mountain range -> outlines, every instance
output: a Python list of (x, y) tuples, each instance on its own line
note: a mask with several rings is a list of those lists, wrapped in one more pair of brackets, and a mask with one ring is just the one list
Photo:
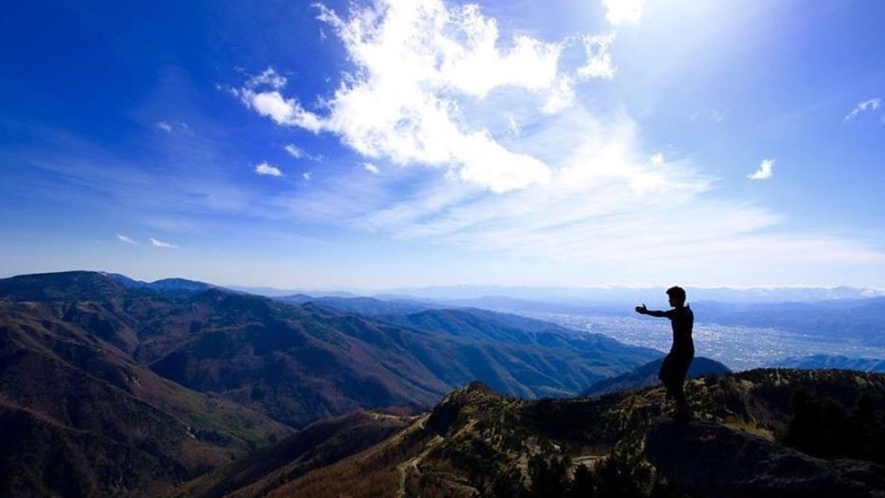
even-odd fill
[[(497, 303), (518, 302), (565, 305), (573, 309), (588, 306), (634, 305), (655, 296), (661, 296), (665, 299), (665, 287), (644, 286), (547, 287), (477, 285), (417, 287), (394, 289), (369, 293), (318, 291), (300, 291), (261, 287), (232, 287), (235, 289), (255, 294), (277, 297), (298, 294), (318, 296), (353, 297), (370, 295), (382, 300), (402, 300), (443, 302), (449, 305), (473, 306), (497, 308)], [(774, 286), (750, 288), (712, 287), (690, 287), (689, 298), (690, 302), (711, 301), (743, 303), (818, 302), (832, 300), (846, 300), (885, 297), (885, 288), (861, 288), (844, 286), (828, 287), (800, 287)]]
[[(885, 496), (885, 376), (844, 370), (767, 369), (733, 373), (724, 365), (698, 357), (687, 391), (696, 420), (676, 424), (665, 415), (670, 406), (661, 388), (652, 384), (663, 353), (521, 316), (415, 300), (291, 295), (272, 299), (178, 278), (146, 283), (119, 275), (90, 272), (67, 272), (0, 279), (0, 486), (1, 496), (429, 496), (632, 496), (636, 497), (777, 496)], [(857, 302), (830, 306), (835, 312), (856, 311)], [(747, 309), (723, 308), (726, 315)]]
[(860, 371), (885, 373), (885, 360), (878, 359), (856, 358), (851, 358), (839, 355), (822, 355), (796, 356), (788, 357), (772, 363), (771, 367), (788, 368), (811, 369), (840, 369)]
[(469, 309), (388, 310), (372, 316), (337, 309), (319, 302), (287, 303), (176, 278), (147, 284), (121, 276), (90, 272), (67, 272), (0, 279), (0, 411), (4, 426), (18, 429), (4, 432), (1, 492), (11, 495), (67, 495), (71, 489), (84, 496), (154, 496), (184, 481), (287, 436), (313, 422), (365, 408), (393, 407), (402, 414), (428, 409), (457, 387), (478, 379), (507, 394), (527, 397), (575, 395), (598, 380), (625, 372), (662, 355), (658, 351), (624, 345), (604, 336), (580, 333), (535, 320)]

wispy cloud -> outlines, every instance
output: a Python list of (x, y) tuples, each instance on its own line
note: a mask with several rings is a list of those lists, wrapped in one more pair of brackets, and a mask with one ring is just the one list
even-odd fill
[(305, 172), (303, 173), (302, 174), (302, 178), (306, 181), (310, 181), (312, 176), (310, 172)]
[(320, 155), (314, 155), (310, 154), (303, 149), (293, 144), (288, 144), (284, 146), (284, 150), (292, 157), (298, 159), (307, 159), (311, 161), (322, 161), (323, 157)]
[(162, 248), (178, 248), (178, 246), (153, 238), (149, 238), (150, 243), (153, 247)]
[(376, 175), (380, 173), (380, 169), (372, 163), (367, 162), (363, 164), (364, 169), (369, 172)]
[[(344, 44), (356, 69), (346, 74), (332, 99), (324, 99), (325, 116), (306, 109), (297, 99), (285, 97), (281, 92), (286, 81), (270, 69), (231, 92), (249, 107), (278, 124), (339, 135), (342, 142), (367, 158), (384, 158), (396, 164), (414, 163), (449, 169), (454, 177), (500, 193), (548, 182), (552, 172), (548, 164), (534, 156), (514, 151), (497, 140), (490, 130), (465, 118), (464, 109), (486, 107), (490, 115), (503, 110), (485, 100), (492, 90), (505, 88), (521, 90), (524, 101), (534, 101), (536, 108), (552, 115), (574, 105), (574, 83), (593, 78), (610, 78), (614, 73), (609, 54), (610, 36), (569, 37), (551, 44), (522, 34), (511, 41), (502, 41), (496, 21), (484, 16), (477, 5), (449, 7), (439, 0), (419, 2), (388, 2), (381, 0), (368, 7), (353, 6), (347, 19), (321, 5), (319, 18), (331, 26)], [(575, 43), (585, 50), (586, 61), (582, 67), (560, 66), (562, 51)]]
[(578, 74), (587, 79), (591, 78), (612, 79), (615, 74), (615, 68), (613, 64), (610, 52), (610, 47), (615, 39), (615, 33), (606, 35), (588, 36), (583, 36), (583, 41), (588, 57), (586, 64), (578, 68)]
[(606, 20), (611, 24), (615, 26), (637, 22), (642, 16), (645, 5), (645, 0), (602, 0), (606, 10)]
[(268, 67), (265, 71), (258, 75), (251, 78), (248, 84), (250, 87), (265, 86), (275, 89), (281, 89), (286, 85), (287, 79), (276, 72), (272, 67)]
[(183, 122), (178, 122), (160, 121), (155, 123), (155, 127), (164, 132), (169, 134), (176, 133), (182, 134), (189, 135), (193, 133), (189, 125)]
[(764, 159), (759, 165), (756, 171), (747, 175), (750, 180), (765, 180), (771, 178), (773, 174), (773, 167), (775, 163), (775, 159)]
[(693, 122), (705, 122), (720, 123), (724, 121), (728, 118), (728, 113), (729, 112), (717, 109), (713, 109), (702, 112), (694, 112), (689, 115), (688, 119)]
[(141, 245), (136, 241), (127, 236), (121, 234), (117, 234), (116, 236), (118, 240), (124, 243), (134, 245)]
[(514, 135), (519, 135), (521, 131), (521, 128), (515, 117), (511, 114), (508, 118), (507, 125), (508, 130)]
[(291, 156), (295, 158), (301, 158), (305, 156), (305, 154), (303, 150), (293, 144), (287, 144), (284, 148), (287, 153)]
[(255, 173), (262, 176), (268, 176), (281, 177), (283, 174), (279, 168), (272, 165), (266, 162), (263, 162), (255, 166)]
[(858, 103), (856, 107), (847, 115), (844, 117), (844, 121), (849, 121), (854, 119), (862, 113), (865, 112), (875, 112), (880, 108), (881, 104), (881, 98), (874, 98), (869, 100)]

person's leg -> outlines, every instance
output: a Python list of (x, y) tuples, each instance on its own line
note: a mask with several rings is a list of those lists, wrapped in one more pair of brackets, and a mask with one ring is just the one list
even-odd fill
[(662, 382), (667, 387), (668, 380), (672, 375), (672, 363), (673, 359), (671, 354), (667, 354), (663, 360), (661, 366), (659, 370), (658, 377)]
[(679, 370), (678, 359), (672, 354), (668, 354), (662, 363), (658, 376), (665, 388), (668, 395), (679, 403), (680, 399), (684, 400), (684, 393), (682, 389), (682, 383), (679, 374)]
[(691, 417), (691, 412), (685, 395), (684, 384), (690, 366), (693, 360), (691, 356), (674, 357), (672, 364), (672, 372), (673, 376), (671, 380), (672, 386), (667, 389), (671, 390), (673, 398), (676, 402), (676, 412), (678, 417), (687, 419)]

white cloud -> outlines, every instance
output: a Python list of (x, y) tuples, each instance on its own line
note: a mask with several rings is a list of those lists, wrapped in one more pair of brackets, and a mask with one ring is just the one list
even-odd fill
[(311, 179), (311, 173), (309, 172), (306, 172), (302, 173), (302, 178), (306, 181), (310, 181)]
[(293, 144), (287, 144), (284, 148), (286, 152), (290, 155), (295, 158), (301, 158), (305, 156), (305, 152)]
[(872, 99), (858, 103), (856, 107), (847, 115), (845, 116), (844, 121), (849, 121), (857, 117), (860, 113), (868, 111), (873, 112), (877, 111), (880, 107), (882, 98), (874, 98)]
[(116, 236), (118, 239), (120, 241), (127, 244), (137, 245), (141, 245), (138, 242), (125, 235), (117, 234)]
[(155, 124), (157, 128), (168, 133), (172, 133), (173, 129), (172, 125), (165, 121), (160, 121)]
[(572, 77), (564, 76), (559, 78), (548, 94), (547, 99), (541, 110), (544, 114), (555, 114), (560, 112), (573, 106), (575, 97)]
[(318, 133), (323, 127), (319, 117), (303, 109), (295, 99), (286, 99), (276, 90), (258, 93), (248, 87), (233, 92), (239, 97), (243, 103), (255, 110), (258, 114), (268, 117), (278, 124), (283, 125), (300, 127)]
[(608, 79), (612, 79), (615, 74), (615, 70), (609, 49), (615, 38), (615, 34), (611, 33), (607, 35), (585, 36), (582, 38), (587, 56), (587, 60), (586, 64), (578, 69), (578, 74), (585, 79), (597, 78)]
[(368, 163), (368, 162), (363, 164), (364, 169), (369, 172), (376, 175), (381, 173), (378, 167), (371, 163)]
[(645, 0), (603, 0), (603, 4), (606, 9), (606, 18), (608, 22), (615, 26), (637, 22), (641, 17), (643, 13), (645, 4)]
[[(298, 100), (281, 94), (284, 84), (270, 67), (258, 78), (251, 78), (244, 87), (232, 91), (247, 106), (278, 124), (337, 134), (343, 143), (368, 158), (384, 158), (401, 165), (417, 163), (449, 170), (449, 177), (476, 184), (498, 193), (545, 183), (551, 178), (552, 170), (543, 160), (515, 151), (498, 142), (492, 132), (467, 118), (466, 110), (483, 109), (487, 114), (502, 113), (501, 105), (487, 100), (494, 90), (516, 91), (515, 98), (535, 102), (535, 108), (552, 115), (574, 105), (574, 81), (592, 78), (611, 78), (615, 72), (608, 51), (612, 37), (571, 37), (550, 44), (522, 34), (504, 41), (495, 19), (485, 17), (477, 5), (447, 6), (440, 0), (418, 0), (407, 2), (379, 0), (369, 7), (352, 6), (347, 19), (321, 5), (319, 18), (328, 24), (341, 39), (355, 68), (346, 74), (332, 97), (323, 99), (324, 116), (304, 108)], [(562, 50), (577, 43), (588, 55), (585, 67), (570, 69), (561, 63)]]
[(252, 78), (248, 81), (247, 86), (251, 87), (264, 86), (268, 86), (274, 89), (280, 89), (284, 87), (287, 82), (286, 78), (276, 73), (274, 69), (269, 67), (259, 75)]
[(262, 162), (256, 166), (254, 171), (259, 175), (266, 176), (270, 176), (279, 177), (283, 176), (283, 175), (280, 169), (266, 162)]
[(663, 164), (665, 161), (662, 153), (656, 153), (649, 158), (649, 164), (654, 166), (658, 166)]
[(176, 248), (179, 246), (164, 242), (154, 238), (149, 238), (151, 245), (158, 248)]
[(754, 180), (765, 180), (770, 178), (773, 174), (773, 167), (775, 163), (775, 159), (764, 159), (760, 164), (757, 170), (752, 173), (747, 175), (747, 178)]

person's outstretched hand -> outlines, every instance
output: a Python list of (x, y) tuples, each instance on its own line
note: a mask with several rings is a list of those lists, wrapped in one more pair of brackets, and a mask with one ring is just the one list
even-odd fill
[(635, 309), (635, 311), (640, 314), (646, 314), (647, 312), (647, 308), (645, 304), (644, 303), (640, 306), (636, 306)]

